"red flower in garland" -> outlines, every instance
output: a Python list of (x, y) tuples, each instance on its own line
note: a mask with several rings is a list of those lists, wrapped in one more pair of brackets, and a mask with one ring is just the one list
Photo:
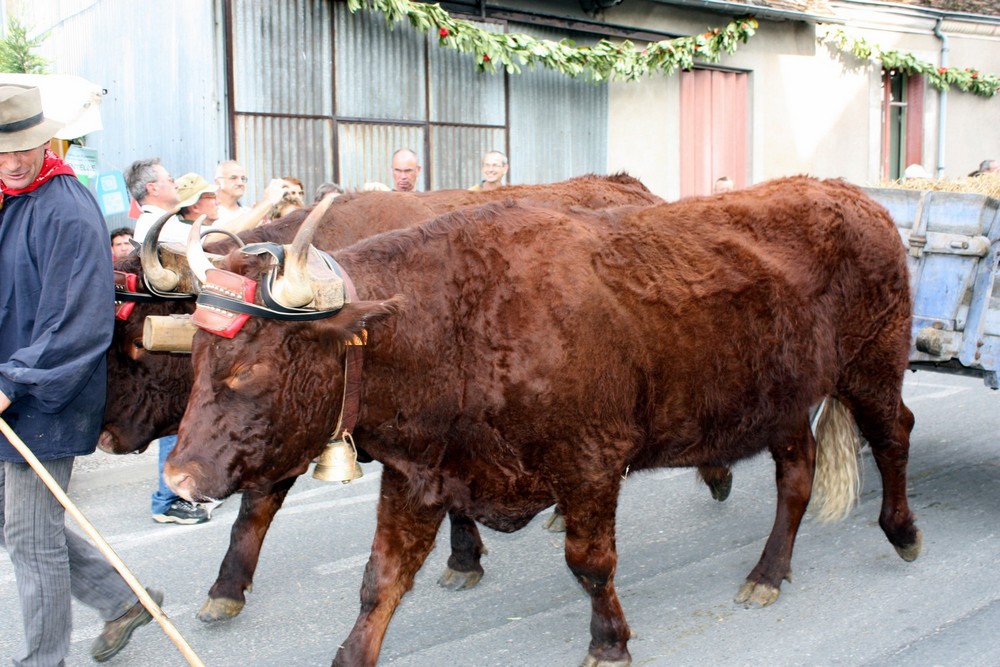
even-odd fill
[(439, 36), (442, 40), (443, 39), (449, 36), (450, 32), (447, 28), (443, 27), (439, 29)]
[(490, 62), (491, 60), (490, 56), (488, 54), (484, 54), (483, 57), (483, 61), (486, 62)]
[(972, 71), (971, 74), (971, 78), (973, 79), (977, 79), (979, 73), (976, 71)]
[(940, 75), (944, 75), (948, 70), (948, 68), (944, 67), (939, 67), (936, 72)]

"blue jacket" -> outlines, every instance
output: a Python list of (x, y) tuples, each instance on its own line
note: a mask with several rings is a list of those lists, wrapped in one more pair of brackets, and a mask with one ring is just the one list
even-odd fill
[[(113, 266), (107, 229), (98, 206), (90, 192), (73, 176), (57, 175), (32, 192), (4, 197), (0, 214), (0, 389), (13, 401), (1, 416), (41, 461), (93, 453), (103, 420), (107, 381), (106, 352), (111, 340), (114, 320)], [(13, 446), (0, 433), (0, 460), (24, 461)]]

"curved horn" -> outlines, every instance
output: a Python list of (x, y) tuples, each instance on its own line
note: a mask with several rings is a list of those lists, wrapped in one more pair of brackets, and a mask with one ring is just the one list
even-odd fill
[(335, 197), (327, 195), (312, 210), (299, 229), (285, 258), (283, 274), (276, 280), (272, 290), (272, 297), (281, 305), (291, 308), (301, 307), (313, 300), (313, 292), (309, 282), (306, 268), (311, 242), (317, 227)]
[(207, 270), (214, 267), (204, 250), (201, 244), (201, 228), (202, 222), (206, 219), (206, 215), (201, 215), (192, 225), (187, 241), (187, 257), (189, 266), (196, 277), (203, 285), (206, 281), (206, 276)]
[(179, 277), (177, 273), (164, 267), (160, 261), (157, 248), (159, 235), (164, 225), (177, 212), (175, 210), (166, 213), (158, 219), (146, 233), (140, 251), (140, 259), (145, 277), (151, 286), (157, 290), (164, 292), (170, 292), (176, 289), (179, 283)]

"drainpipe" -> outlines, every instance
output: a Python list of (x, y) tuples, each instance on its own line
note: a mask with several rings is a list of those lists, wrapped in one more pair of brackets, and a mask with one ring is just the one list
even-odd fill
[[(937, 142), (937, 151), (936, 178), (944, 178), (945, 127), (947, 104), (947, 90), (939, 91)], [(940, 59), (940, 68), (948, 67), (948, 60), (949, 46), (948, 37), (941, 31), (942, 17), (936, 19), (934, 34), (941, 42)]]

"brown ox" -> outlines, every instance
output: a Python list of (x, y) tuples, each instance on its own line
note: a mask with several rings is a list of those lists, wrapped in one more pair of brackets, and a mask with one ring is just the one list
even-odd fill
[[(578, 205), (587, 208), (662, 203), (640, 181), (623, 174), (608, 176), (588, 175), (553, 184), (517, 186), (481, 193), (458, 190), (417, 193), (368, 192), (347, 194), (336, 199), (317, 228), (313, 243), (321, 249), (334, 250), (378, 233), (413, 225), (457, 208), (486, 201), (508, 200), (567, 209)], [(136, 304), (129, 319), (116, 322), (114, 338), (108, 354), (109, 387), (101, 449), (118, 454), (144, 451), (152, 439), (176, 433), (192, 386), (190, 356), (147, 352), (142, 348), (143, 326), (145, 316), (190, 313), (194, 302), (176, 299)], [(214, 621), (238, 615), (245, 604), (245, 591), (250, 590), (263, 541), (272, 520), (294, 482), (294, 477), (277, 481), (273, 487), (243, 494), (239, 513), (231, 531), (230, 544), (207, 600), (197, 614), (202, 621)], [(449, 589), (473, 587), (484, 573), (480, 561), (484, 546), (474, 522), (456, 512), (451, 515), (452, 554), (439, 583)], [(298, 211), (278, 221), (240, 234), (242, 242), (291, 242), (307, 212)], [(138, 274), (141, 287), (143, 271), (138, 256), (116, 262), (117, 270)], [(707, 470), (702, 472), (716, 498), (727, 471)], [(222, 252), (237, 245), (232, 240), (211, 245), (211, 252)], [(153, 275), (163, 270), (154, 261)]]
[[(334, 254), (337, 262), (353, 279), (362, 298), (324, 319), (297, 323), (252, 316), (232, 341), (201, 330), (194, 338), (194, 387), (165, 474), (172, 487), (189, 499), (219, 498), (299, 474), (340, 423), (346, 343), (367, 330), (357, 441), (383, 465), (376, 533), (361, 589), (361, 612), (334, 665), (374, 665), (390, 618), (434, 543), (440, 522), (451, 508), (497, 530), (514, 531), (555, 501), (566, 515), (565, 561), (591, 599), (591, 641), (585, 665), (628, 665), (630, 632), (615, 591), (615, 511), (623, 473), (661, 466), (727, 465), (766, 449), (776, 461), (778, 512), (763, 554), (741, 590), (741, 596), (770, 598), (789, 574), (794, 537), (812, 492), (816, 444), (809, 431), (809, 407), (829, 395), (848, 409), (872, 448), (883, 481), (882, 529), (901, 556), (910, 561), (919, 553), (920, 537), (906, 499), (906, 465), (912, 416), (900, 398), (907, 363), (911, 304), (903, 247), (889, 215), (858, 189), (842, 182), (797, 177), (718, 196), (595, 216), (496, 204), (443, 216), (420, 227), (384, 234)], [(231, 252), (222, 267), (258, 282), (272, 265), (260, 258)], [(298, 238), (284, 267), (287, 276), (307, 246), (307, 235)], [(285, 306), (303, 306), (312, 292), (289, 299)]]

